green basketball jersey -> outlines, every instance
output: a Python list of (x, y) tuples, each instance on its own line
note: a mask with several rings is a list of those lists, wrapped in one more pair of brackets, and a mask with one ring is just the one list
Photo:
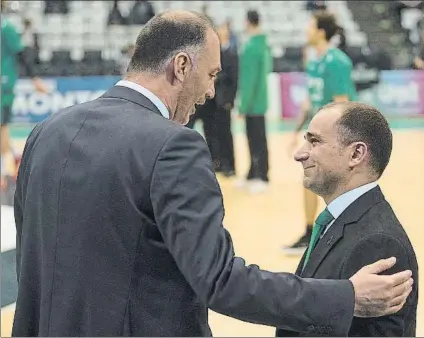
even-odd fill
[(307, 72), (308, 93), (312, 108), (312, 112), (315, 114), (318, 109), (327, 104), (332, 102), (334, 96), (348, 95), (350, 101), (353, 101), (357, 99), (357, 92), (351, 76), (353, 65), (349, 57), (342, 51), (336, 48), (330, 48), (323, 56), (311, 61), (307, 63), (306, 74)]
[(1, 105), (11, 105), (14, 97), (13, 92), (16, 83), (19, 75), (19, 71), (16, 56), (24, 48), (21, 42), (20, 34), (19, 34), (14, 26), (3, 17), (2, 16), (1, 27), (1, 67), (2, 91)]

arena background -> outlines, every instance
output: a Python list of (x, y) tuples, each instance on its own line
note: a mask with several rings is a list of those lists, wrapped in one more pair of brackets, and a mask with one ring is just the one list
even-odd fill
[[(394, 147), (391, 161), (380, 183), (386, 196), (412, 240), (420, 264), (424, 264), (424, 222), (420, 210), (423, 206), (424, 174), (424, 72), (414, 65), (414, 57), (420, 53), (423, 16), (421, 1), (212, 1), (150, 1), (155, 14), (167, 8), (186, 8), (206, 12), (213, 19), (228, 19), (239, 44), (243, 44), (245, 15), (248, 9), (257, 9), (261, 15), (263, 29), (267, 33), (274, 57), (274, 71), (269, 76), (269, 110), (267, 114), (267, 130), (269, 137), (270, 167), (270, 188), (264, 194), (252, 195), (233, 188), (234, 178), (219, 177), (224, 196), (226, 212), (225, 225), (233, 236), (236, 253), (268, 270), (293, 272), (300, 257), (286, 257), (280, 247), (295, 240), (303, 230), (301, 170), (288, 153), (287, 149), (300, 104), (306, 93), (302, 62), (302, 49), (306, 42), (305, 29), (313, 7), (323, 3), (336, 14), (345, 31), (348, 55), (353, 59), (355, 81), (360, 92), (360, 100), (377, 106), (388, 118), (394, 134)], [(96, 98), (118, 81), (128, 60), (126, 50), (151, 14), (145, 3), (134, 8), (134, 1), (119, 1), (116, 8), (113, 1), (10, 1), (1, 13), (17, 25), (27, 46), (27, 56), (49, 88), (49, 94), (38, 94), (23, 72), (17, 87), (11, 129), (14, 149), (17, 155), (21, 152), (27, 136), (35, 124), (64, 107)], [(15, 233), (12, 204), (13, 180), (11, 176), (8, 190), (2, 194), (1, 221), (2, 272), (1, 289), (2, 320), (1, 337), (10, 336), (16, 297), (15, 252)], [(210, 322), (215, 336), (274, 336), (273, 328), (244, 323), (212, 312)], [(243, 120), (238, 119), (235, 109), (233, 123), (238, 174), (243, 175), (248, 166), (248, 153)], [(420, 300), (419, 305), (417, 336), (424, 336), (424, 301)], [(28, 29), (24, 29), (24, 19), (29, 19), (33, 25)], [(202, 133), (201, 123), (197, 123), (196, 128)]]

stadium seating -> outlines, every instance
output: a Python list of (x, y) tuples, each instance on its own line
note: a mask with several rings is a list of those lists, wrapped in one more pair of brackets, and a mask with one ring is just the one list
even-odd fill
[[(21, 27), (23, 17), (30, 18), (39, 36), (40, 51), (37, 70), (41, 76), (64, 76), (72, 74), (91, 75), (119, 74), (117, 63), (121, 55), (121, 50), (134, 41), (141, 27), (134, 25), (107, 25), (108, 17), (114, 2), (102, 1), (20, 1), (16, 5), (17, 11), (8, 15), (14, 23)], [(210, 1), (208, 5), (208, 15), (213, 19), (225, 17), (231, 19), (232, 27), (237, 35), (243, 41), (246, 10), (255, 9), (260, 12), (264, 30), (268, 35), (274, 58), (275, 71), (296, 71), (301, 69), (301, 49), (306, 43), (306, 25), (311, 14), (307, 9), (304, 1)], [(330, 2), (327, 7), (336, 13), (346, 32), (347, 46), (355, 48), (367, 46), (366, 35), (360, 31), (344, 1)], [(205, 1), (151, 1), (156, 13), (173, 8), (183, 8), (201, 11)], [(129, 15), (133, 1), (120, 1), (119, 7), (124, 15)]]

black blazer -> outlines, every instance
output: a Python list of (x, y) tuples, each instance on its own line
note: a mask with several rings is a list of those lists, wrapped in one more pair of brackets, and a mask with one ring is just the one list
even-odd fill
[(233, 106), (236, 97), (238, 86), (239, 68), (239, 64), (237, 47), (232, 45), (226, 49), (221, 51), (221, 59), (222, 69), (218, 76), (215, 86), (215, 98), (217, 106), (223, 106), (229, 102)]
[[(388, 202), (385, 199), (379, 187), (375, 187), (363, 195), (354, 202), (340, 215), (321, 239), (311, 254), (310, 259), (302, 274), (302, 270), (305, 254), (302, 258), (297, 269), (296, 274), (306, 278), (343, 279), (349, 278), (353, 275), (362, 267), (383, 258), (394, 256), (398, 259), (396, 265), (384, 274), (390, 274), (409, 269), (413, 272), (414, 283), (413, 289), (403, 309), (394, 315), (376, 318), (354, 318), (348, 336), (386, 336), (390, 337), (399, 336), (413, 337), (416, 333), (416, 322), (418, 298), (418, 265), (414, 250), (407, 235)], [(277, 329), (277, 336), (282, 337), (305, 336), (305, 334)], [(317, 335), (326, 336), (334, 335), (321, 327)], [(322, 308), (326, 307), (326, 304), (322, 304)]]
[(17, 231), (17, 269), (19, 286), (12, 336), (211, 336), (208, 320), (208, 309), (246, 321), (305, 332), (318, 323), (325, 325), (336, 335), (346, 335), (353, 316), (354, 294), (351, 282), (305, 280), (288, 273), (274, 274), (260, 269), (255, 265), (246, 266), (243, 259), (236, 257), (230, 235), (222, 225), (224, 214), (223, 199), (212, 165), (207, 145), (200, 134), (161, 116), (157, 108), (145, 97), (132, 89), (115, 86), (98, 99), (62, 110), (35, 127), (27, 141), (20, 166), (14, 205)]

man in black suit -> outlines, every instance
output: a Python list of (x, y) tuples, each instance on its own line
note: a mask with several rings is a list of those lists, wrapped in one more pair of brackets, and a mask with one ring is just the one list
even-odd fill
[[(411, 337), (416, 335), (416, 321), (418, 297), (418, 267), (415, 253), (406, 233), (376, 182), (380, 178), (389, 162), (392, 148), (392, 133), (384, 116), (375, 108), (355, 102), (325, 105), (312, 120), (307, 131), (305, 144), (295, 155), (296, 160), (302, 162), (304, 169), (304, 186), (325, 199), (327, 207), (319, 216), (314, 225), (311, 241), (295, 273), (304, 278), (333, 279), (349, 279), (358, 268), (381, 258), (394, 255), (398, 258), (398, 265), (385, 272), (392, 273), (409, 268), (413, 273), (415, 284), (404, 308), (398, 313), (377, 318), (354, 318), (348, 336), (404, 336)], [(302, 336), (306, 334), (277, 329), (277, 336)], [(334, 334), (321, 327), (314, 335), (329, 336)]]
[(208, 320), (208, 309), (242, 320), (313, 334), (318, 323), (337, 335), (346, 335), (353, 316), (379, 316), (398, 312), (403, 306), (412, 283), (410, 270), (387, 277), (376, 274), (393, 266), (395, 259), (386, 259), (361, 269), (349, 280), (324, 280), (303, 279), (288, 273), (273, 273), (261, 270), (255, 265), (246, 266), (244, 260), (235, 256), (231, 237), (222, 225), (224, 214), (221, 192), (213, 170), (209, 151), (201, 135), (185, 126), (196, 104), (214, 96), (214, 81), (221, 67), (219, 39), (209, 20), (193, 12), (169, 11), (157, 15), (144, 26), (137, 39), (135, 50), (124, 79), (98, 99), (64, 109), (36, 126), (27, 140), (20, 167), (14, 203), (17, 232), (17, 258), (18, 292), (12, 336), (211, 336)]
[(221, 61), (222, 69), (217, 78), (215, 86), (216, 90), (215, 96), (216, 106), (216, 112), (215, 116), (217, 136), (219, 151), (219, 156), (218, 171), (228, 177), (235, 175), (235, 162), (233, 137), (231, 127), (231, 112), (234, 106), (238, 85), (238, 57), (237, 46), (230, 43), (230, 34), (229, 23), (226, 21), (218, 25), (218, 33), (221, 45)]
[(196, 120), (202, 120), (205, 139), (209, 148), (215, 172), (220, 173), (227, 177), (235, 176), (235, 162), (233, 137), (231, 127), (231, 112), (234, 106), (234, 102), (236, 97), (238, 84), (238, 54), (236, 45), (230, 43), (231, 33), (228, 21), (216, 24), (221, 46), (221, 70), (218, 74), (215, 85), (215, 98), (207, 100), (204, 105), (197, 107), (196, 112), (191, 118), (186, 127), (193, 128)]

